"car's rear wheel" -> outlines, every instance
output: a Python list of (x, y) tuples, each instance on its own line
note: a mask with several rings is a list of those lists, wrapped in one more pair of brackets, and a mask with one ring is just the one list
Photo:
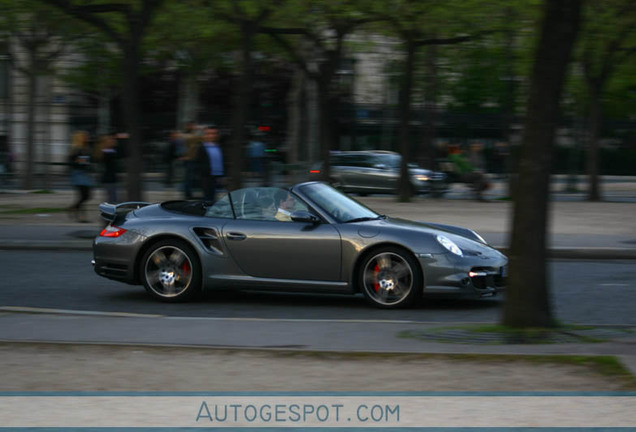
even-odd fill
[(421, 297), (423, 280), (417, 262), (413, 256), (400, 248), (386, 247), (373, 252), (364, 259), (360, 267), (358, 278), (360, 288), (368, 302), (377, 307), (390, 309), (395, 308), (403, 308), (411, 306)]
[(172, 239), (158, 242), (152, 245), (145, 253), (141, 262), (141, 274), (144, 287), (154, 297), (166, 302), (178, 302), (192, 299), (201, 292), (201, 267), (197, 256), (191, 246), (180, 240)]

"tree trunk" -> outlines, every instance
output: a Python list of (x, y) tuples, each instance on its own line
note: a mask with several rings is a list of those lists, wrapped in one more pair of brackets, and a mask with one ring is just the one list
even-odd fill
[(411, 39), (406, 39), (406, 61), (402, 87), (400, 95), (400, 152), (402, 156), (401, 164), (400, 177), (398, 185), (398, 200), (402, 202), (409, 201), (413, 191), (411, 185), (408, 170), (408, 163), (410, 159), (410, 124), (411, 102), (411, 95), (414, 69), (415, 49), (415, 42)]
[(35, 71), (35, 53), (31, 53), (31, 71), (27, 76), (28, 83), (27, 112), (26, 148), (26, 156), (25, 165), (26, 163), (25, 175), (23, 179), (23, 189), (32, 189), (34, 186), (35, 140), (36, 116), (36, 103), (37, 81), (37, 75)]
[(129, 136), (126, 149), (127, 186), (126, 184), (127, 198), (130, 201), (143, 201), (143, 195), (142, 177), (143, 169), (143, 160), (141, 126), (141, 110), (139, 100), (139, 41), (133, 36), (131, 41), (128, 41), (124, 48), (124, 92), (122, 100), (124, 105), (123, 110), (126, 117), (126, 125)]
[[(339, 100), (332, 90), (336, 70), (340, 62), (340, 47), (325, 54), (329, 58), (319, 66), (320, 74), (317, 80), (319, 112), (319, 123), (320, 127), (319, 136), (319, 143), (323, 165), (322, 176), (325, 181), (329, 181), (331, 169), (330, 164), (330, 154), (339, 138), (336, 128), (336, 121), (335, 119), (339, 109)], [(338, 36), (340, 38), (336, 44), (337, 48), (341, 46), (342, 36)]]
[(308, 80), (305, 87), (304, 96), (304, 117), (306, 129), (304, 136), (306, 140), (306, 145), (307, 159), (313, 162), (322, 160), (322, 153), (320, 137), (320, 118), (321, 114), (318, 94), (319, 90), (316, 80)]
[(176, 129), (182, 130), (185, 126), (185, 124), (191, 121), (197, 122), (199, 88), (196, 76), (195, 76), (187, 72), (180, 75), (179, 86), (179, 97), (177, 111), (177, 120)]
[[(515, 70), (516, 58), (515, 54), (516, 48), (515, 42), (517, 30), (508, 25), (505, 34), (505, 43), (504, 50), (506, 61), (504, 111), (502, 121), (502, 137), (507, 145), (507, 155), (502, 162), (502, 174), (507, 175), (507, 196), (512, 198), (517, 172), (516, 156), (513, 150), (513, 131), (512, 126), (515, 119), (516, 81), (517, 78)], [(509, 23), (515, 22), (517, 15), (512, 7), (506, 8), (506, 18)]]
[(302, 101), (303, 89), (305, 85), (305, 73), (299, 67), (294, 72), (287, 98), (287, 130), (286, 147), (288, 150), (288, 162), (295, 163), (305, 159), (300, 155), (300, 146), (304, 141), (302, 138), (302, 115), (304, 108)]
[(591, 99), (590, 103), (587, 151), (586, 159), (587, 173), (589, 177), (588, 194), (587, 200), (592, 201), (600, 201), (601, 197), (599, 181), (599, 166), (598, 162), (599, 156), (599, 141), (602, 118), (602, 112), (601, 99), (602, 89), (600, 85), (596, 85), (590, 84), (589, 88)]
[(317, 83), (318, 85), (319, 124), (319, 139), (320, 153), (323, 164), (321, 175), (325, 182), (329, 182), (331, 169), (329, 157), (332, 149), (333, 143), (332, 132), (334, 107), (330, 106), (330, 98), (329, 96), (331, 79), (323, 73)]
[(544, 13), (532, 74), (521, 148), (518, 182), (515, 193), (512, 240), (510, 250), (510, 270), (509, 287), (503, 312), (503, 325), (515, 327), (549, 327), (554, 325), (548, 287), (546, 242), (549, 193), (549, 183), (554, 136), (560, 112), (560, 98), (568, 64), (579, 26), (581, 7), (581, 0), (545, 0)]
[(244, 26), (242, 29), (241, 72), (239, 78), (239, 82), (234, 97), (232, 117), (232, 127), (229, 154), (230, 181), (229, 185), (230, 189), (240, 189), (242, 186), (242, 177), (243, 147), (246, 140), (245, 127), (248, 116), (252, 86), (252, 66), (251, 47), (253, 42), (254, 30)]
[(42, 117), (44, 136), (42, 140), (43, 152), (44, 156), (42, 170), (43, 174), (42, 179), (42, 188), (45, 190), (51, 190), (51, 165), (48, 163), (53, 160), (52, 147), (52, 136), (53, 123), (51, 117), (51, 103), (53, 95), (51, 91), (52, 87), (52, 78), (51, 81), (46, 87), (44, 91), (45, 95), (42, 99)]
[(436, 63), (437, 57), (437, 45), (427, 45), (426, 50), (425, 68), (427, 77), (424, 90), (424, 129), (422, 145), (419, 149), (419, 155), (418, 159), (421, 166), (432, 170), (435, 169), (435, 165), (437, 157), (437, 150), (435, 144), (437, 108), (437, 67)]
[(98, 134), (104, 134), (109, 133), (111, 123), (110, 112), (110, 97), (106, 90), (103, 90), (98, 96), (98, 125), (97, 130)]

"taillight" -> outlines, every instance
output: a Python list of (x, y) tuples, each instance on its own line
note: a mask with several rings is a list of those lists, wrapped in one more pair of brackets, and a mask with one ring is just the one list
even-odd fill
[(109, 225), (103, 229), (100, 234), (100, 236), (105, 237), (118, 237), (125, 233), (126, 231), (125, 229), (117, 227), (112, 225)]
[(320, 174), (321, 171), (319, 170), (310, 170), (310, 174)]

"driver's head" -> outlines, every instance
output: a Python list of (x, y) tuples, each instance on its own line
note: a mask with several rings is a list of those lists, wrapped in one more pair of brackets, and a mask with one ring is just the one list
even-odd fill
[(294, 202), (293, 198), (289, 192), (285, 190), (279, 190), (275, 195), (276, 205), (280, 208), (287, 210), (293, 207)]

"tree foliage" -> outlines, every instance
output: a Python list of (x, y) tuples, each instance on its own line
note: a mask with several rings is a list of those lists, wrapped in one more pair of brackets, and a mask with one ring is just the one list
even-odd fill
[(139, 81), (142, 42), (153, 16), (164, 0), (129, 0), (113, 2), (105, 2), (101, 1), (87, 2), (80, 0), (39, 0), (45, 3), (55, 7), (72, 17), (80, 20), (92, 26), (110, 38), (119, 48), (123, 57), (122, 67), (123, 87), (124, 91), (123, 102), (129, 137), (127, 148), (127, 194), (129, 200), (141, 200), (143, 191), (141, 177), (142, 170), (141, 131), (141, 121)]
[[(64, 25), (61, 15), (58, 11), (48, 6), (32, 1), (0, 0), (0, 29), (4, 31), (15, 44), (8, 44), (8, 53), (11, 65), (26, 78), (27, 84), (26, 149), (24, 174), (22, 178), (22, 187), (26, 189), (32, 189), (34, 185), (34, 165), (36, 157), (35, 139), (36, 123), (36, 107), (38, 96), (38, 80), (42, 77), (56, 75), (56, 62), (66, 51), (70, 42), (76, 38), (82, 32), (83, 28)], [(49, 145), (44, 146), (42, 159), (49, 159)], [(45, 188), (48, 188), (48, 165), (44, 165), (45, 169)]]
[(588, 200), (597, 201), (601, 199), (599, 179), (599, 141), (601, 133), (603, 114), (603, 102), (610, 82), (619, 67), (628, 61), (636, 52), (636, 4), (626, 0), (609, 0), (602, 2), (588, 2), (585, 11), (585, 25), (583, 35), (578, 48), (577, 59), (581, 72), (581, 77), (585, 87), (588, 104), (588, 119), (586, 171), (589, 177)]

